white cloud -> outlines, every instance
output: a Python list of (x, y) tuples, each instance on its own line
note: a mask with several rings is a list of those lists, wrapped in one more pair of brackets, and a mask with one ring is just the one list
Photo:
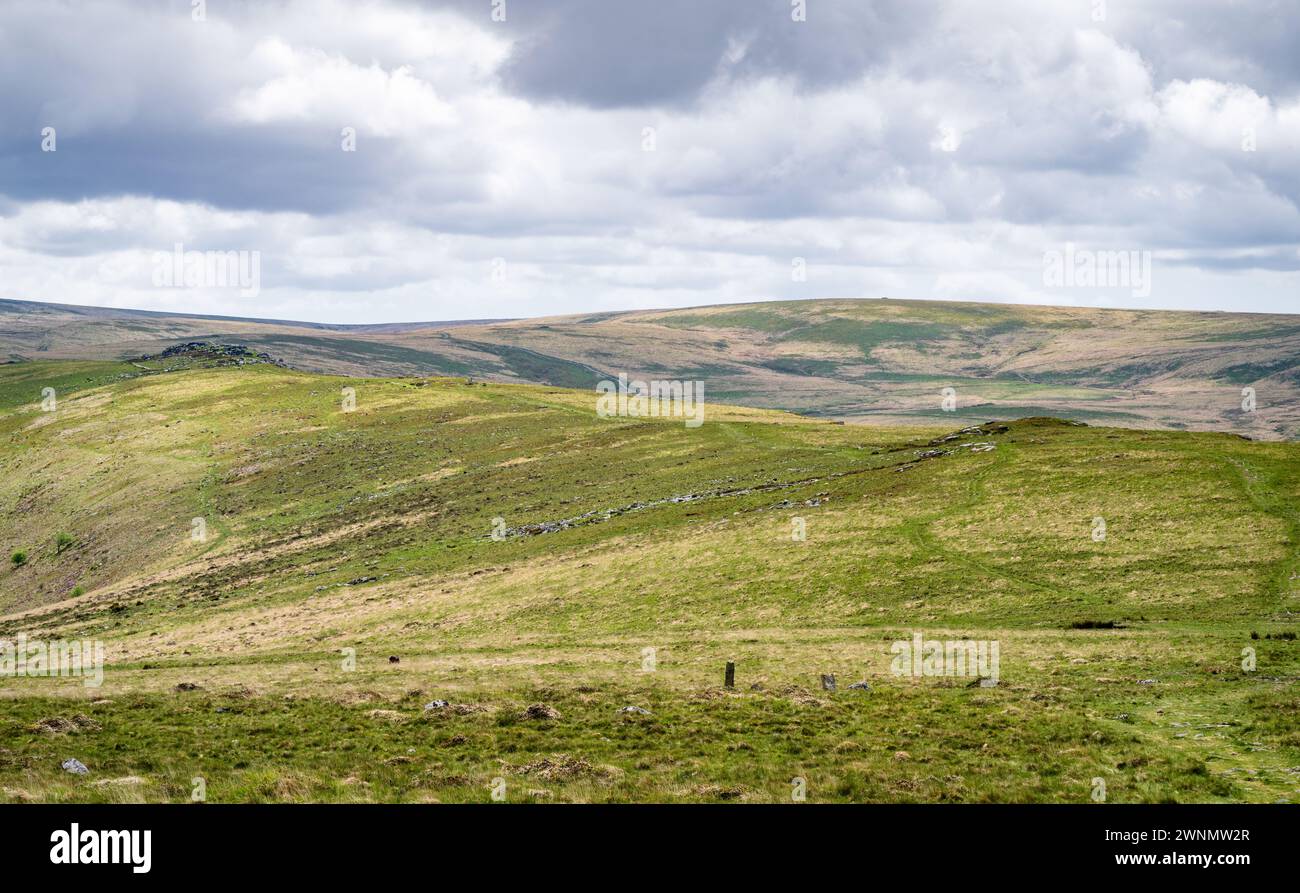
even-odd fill
[(1277, 107), (1266, 97), (1243, 85), (1222, 83), (1205, 78), (1191, 81), (1174, 81), (1160, 92), (1161, 123), (1182, 138), (1197, 145), (1222, 151), (1241, 152), (1249, 145), (1264, 153), (1293, 152), (1300, 147), (1300, 99)]
[(408, 66), (386, 71), (376, 64), (363, 67), (316, 49), (297, 50), (276, 39), (261, 42), (253, 52), (254, 62), (277, 73), (258, 87), (246, 88), (234, 97), (226, 114), (237, 122), (256, 124), (307, 121), (336, 127), (343, 125), (358, 127), (365, 133), (385, 137), (419, 133), (429, 128), (456, 125), (458, 118), (453, 107), (440, 99), (431, 85), (416, 78)]
[[(0, 99), (9, 127), (0, 136), (0, 256), (8, 297), (200, 310), (358, 320), (514, 315), (772, 298), (867, 295), (1063, 302), (1094, 298), (1044, 290), (1037, 270), (1045, 244), (1150, 250), (1180, 270), (1158, 281), (1150, 306), (1195, 306), (1221, 287), (1246, 309), (1292, 309), (1300, 230), (1300, 92), (1283, 56), (1242, 49), (1271, 45), (1267, 22), (1214, 28), (1207, 4), (1112, 5), (1107, 22), (1093, 22), (1086, 4), (845, 1), (821, 32), (771, 25), (759, 5), (728, 1), (697, 17), (639, 7), (624, 17), (567, 0), (538, 13), (538, 27), (493, 25), (479, 5), (336, 0), (209, 6), (209, 22), (196, 24), (180, 11), (108, 1), (92, 4), (11, 3), (0, 9), (0, 78), (21, 86)], [(241, 306), (222, 293), (162, 294), (148, 286), (148, 258), (178, 241), (195, 247), (259, 249), (265, 282), (256, 307)], [(35, 134), (47, 123), (59, 127), (59, 152), (40, 154)], [(358, 152), (340, 152), (340, 128), (357, 127)], [(808, 258), (808, 282), (791, 282), (790, 259)], [(509, 260), (506, 282), (490, 279), (492, 257)], [(1241, 150), (1245, 127), (1255, 127), (1256, 152)], [(633, 84), (627, 67), (662, 84)], [(644, 128), (654, 128), (654, 151), (643, 150)], [(1157, 28), (1156, 8), (1180, 28)]]

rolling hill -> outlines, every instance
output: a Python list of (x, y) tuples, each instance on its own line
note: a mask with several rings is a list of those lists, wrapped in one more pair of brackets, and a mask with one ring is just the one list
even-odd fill
[[(14, 360), (47, 358), (120, 359), (156, 352), (184, 338), (246, 343), (304, 371), (361, 376), (452, 375), (505, 383), (534, 383), (584, 389), (613, 376), (702, 381), (711, 399), (840, 420), (954, 424), (985, 419), (1047, 415), (1123, 427), (1234, 431), (1260, 440), (1300, 437), (1300, 316), (1069, 308), (878, 299), (763, 303), (666, 311), (642, 311), (498, 322), (428, 323), (356, 327), (147, 313), (0, 301), (0, 352)], [(943, 411), (941, 392), (952, 387), (956, 412)], [(1246, 409), (1243, 388), (1253, 388), (1255, 409)]]
[[(787, 801), (802, 780), (808, 801), (1091, 801), (1101, 779), (1110, 802), (1294, 800), (1300, 791), (1297, 613), (1300, 609), (1300, 444), (1252, 442), (1232, 434), (1129, 430), (1034, 417), (964, 427), (947, 413), (911, 425), (863, 426), (711, 403), (699, 429), (668, 418), (598, 418), (592, 391), (445, 377), (345, 378), (194, 353), (164, 360), (40, 359), (0, 366), (0, 543), (9, 559), (0, 573), (0, 639), (95, 639), (106, 645), (103, 687), (74, 678), (0, 677), (0, 801), (191, 800), (199, 778), (210, 801), (554, 801)], [(618, 363), (605, 327), (663, 340), (663, 367), (685, 376), (689, 346), (711, 337), (730, 362), (753, 369), (774, 350), (834, 365), (923, 367), (922, 332), (840, 321), (859, 311), (899, 314), (890, 327), (920, 311), (886, 304), (785, 306), (474, 327), (469, 342), (512, 344), (607, 370)], [(974, 678), (898, 674), (890, 655), (914, 636), (998, 644), (1001, 674), (989, 688)], [(1068, 311), (1005, 311), (1034, 331), (1060, 323), (1038, 353), (977, 361), (1032, 374), (1082, 330), (1064, 326)], [(1245, 327), (1228, 343), (1210, 336), (1242, 321), (1206, 319), (1170, 350), (1248, 351)], [(333, 336), (355, 345), (435, 342), (440, 335), (418, 332)], [(1120, 362), (1100, 341), (1088, 368)], [(961, 362), (951, 336), (933, 363)], [(83, 321), (81, 349), (108, 324)], [(284, 333), (237, 333), (260, 348)], [(814, 329), (789, 338), (787, 312)], [(59, 769), (72, 756), (90, 768), (83, 777)], [(722, 686), (725, 662), (736, 663), (736, 687)], [(1201, 375), (1224, 374), (1207, 351)], [(577, 352), (584, 331), (600, 346)], [(773, 371), (779, 381), (819, 377)]]

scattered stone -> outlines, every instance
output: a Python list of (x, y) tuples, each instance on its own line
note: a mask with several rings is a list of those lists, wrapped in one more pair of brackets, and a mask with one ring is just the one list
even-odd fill
[(619, 712), (626, 714), (651, 715), (651, 712), (647, 709), (637, 706), (630, 705), (622, 708)]
[(1143, 680), (1139, 680), (1138, 684), (1145, 685), (1152, 685), (1157, 683), (1157, 679), (1145, 679)]
[(431, 713), (445, 711), (460, 716), (468, 716), (491, 711), (493, 708), (486, 705), (466, 703), (451, 703), (439, 698), (424, 705), (425, 713)]
[(821, 674), (821, 681), (822, 689), (826, 691), (833, 692), (837, 691), (835, 676), (832, 674)]
[(911, 757), (910, 753), (903, 751), (896, 751), (893, 758), (897, 761), (905, 761), (910, 759)]
[(85, 775), (89, 774), (89, 769), (81, 762), (75, 758), (70, 758), (64, 761), (61, 765), (64, 770), (72, 774), (81, 775)]
[(191, 682), (180, 682), (173, 689), (178, 692), (190, 692), (199, 690), (202, 688), (198, 684)]
[(131, 362), (163, 360), (180, 357), (186, 357), (203, 360), (216, 361), (217, 365), (244, 365), (258, 363), (264, 363), (284, 367), (284, 363), (265, 353), (254, 352), (244, 344), (222, 344), (205, 341), (192, 341), (171, 346), (157, 354), (135, 357)]
[(849, 685), (847, 689), (856, 690), (871, 691), (871, 685), (865, 681), (861, 681)]
[[(793, 485), (773, 481), (760, 486), (737, 489), (720, 489), (679, 495), (650, 501), (638, 501), (624, 506), (595, 509), (574, 517), (506, 528), (503, 534), (507, 537), (532, 536), (568, 530), (580, 525), (603, 522), (630, 512), (641, 511), (665, 505), (678, 505), (723, 497), (734, 497), (789, 488)], [(807, 505), (818, 505), (829, 499), (829, 494), (819, 492)], [(786, 500), (777, 506), (790, 506), (795, 504), (790, 500)], [(484, 533), (483, 537), (500, 536), (500, 531), (492, 534)], [(734, 482), (734, 478), (728, 478), (727, 482)]]
[(528, 706), (523, 712), (522, 716), (526, 719), (537, 720), (551, 720), (560, 718), (560, 713), (553, 708), (543, 703), (538, 702)]

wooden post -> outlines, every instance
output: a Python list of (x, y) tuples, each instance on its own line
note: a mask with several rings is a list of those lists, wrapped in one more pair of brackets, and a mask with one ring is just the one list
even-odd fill
[(724, 683), (726, 687), (733, 688), (735, 680), (735, 664), (731, 661), (726, 662), (725, 675), (725, 679)]

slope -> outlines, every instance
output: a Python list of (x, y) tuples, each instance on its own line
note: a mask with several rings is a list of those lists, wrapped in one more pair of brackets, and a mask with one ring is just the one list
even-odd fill
[[(702, 381), (713, 399), (825, 417), (889, 423), (954, 423), (941, 400), (949, 387), (958, 421), (1049, 415), (1125, 427), (1232, 431), (1260, 439), (1296, 438), (1300, 431), (1300, 321), (1289, 315), (1168, 312), (889, 300), (779, 302), (667, 311), (639, 311), (488, 323), (340, 326), (156, 314), (0, 301), (0, 348), (12, 358), (120, 359), (157, 351), (178, 340), (199, 338), (248, 344), (302, 370), (355, 376), (454, 375), (499, 382), (528, 382), (583, 388), (620, 373), (651, 378)], [(1242, 390), (1253, 388), (1253, 409)]]
[[(1127, 431), (1032, 418), (970, 430), (859, 427), (711, 404), (698, 430), (671, 419), (597, 418), (592, 392), (442, 379), (343, 379), (257, 364), (159, 372), (126, 365), (47, 362), (0, 368), (3, 547), (30, 557), (0, 574), (0, 637), (100, 639), (108, 652), (102, 689), (76, 679), (0, 678), (0, 797), (23, 800), (188, 800), (197, 777), (211, 800), (488, 800), (501, 778), (509, 800), (789, 800), (793, 778), (805, 779), (810, 800), (1086, 800), (1103, 777), (1113, 800), (1274, 800), (1297, 791), (1296, 514), (1300, 469), (1294, 443), (1252, 443), (1230, 435)], [(968, 680), (894, 675), (890, 646), (914, 635), (1000, 643), (1001, 683), (970, 689)], [(58, 382), (58, 408), (44, 413), (36, 401), (44, 381)], [(92, 768), (78, 779), (57, 768), (71, 754)], [(719, 687), (725, 661), (738, 663), (738, 689)], [(821, 673), (838, 674), (841, 691), (819, 690)], [(1255, 649), (1257, 669), (1242, 667), (1243, 648)]]

